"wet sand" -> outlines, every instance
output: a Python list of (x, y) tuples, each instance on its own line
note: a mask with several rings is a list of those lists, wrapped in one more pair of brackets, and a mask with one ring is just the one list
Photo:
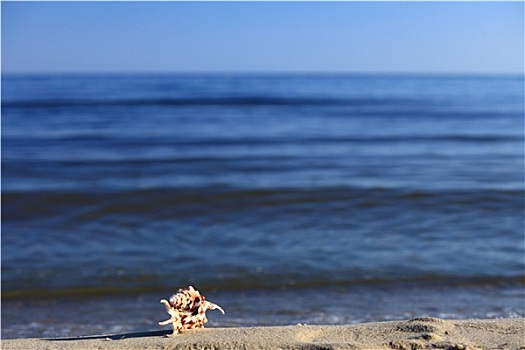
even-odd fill
[(436, 318), (423, 317), (405, 321), (381, 322), (334, 326), (319, 326), (301, 325), (273, 327), (229, 328), (211, 328), (191, 330), (173, 337), (167, 337), (169, 330), (122, 334), (50, 339), (11, 339), (2, 341), (1, 348), (5, 350), (16, 349), (86, 349), (125, 349), (129, 350), (142, 349), (445, 349), (449, 350), (498, 349), (516, 349), (525, 350), (525, 318), (477, 320), (444, 320)]

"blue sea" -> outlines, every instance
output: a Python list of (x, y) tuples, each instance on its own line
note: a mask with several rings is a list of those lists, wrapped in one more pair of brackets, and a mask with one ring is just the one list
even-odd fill
[(80, 75), (2, 75), (2, 252), (2, 338), (55, 337), (170, 329), (157, 323), (169, 318), (159, 300), (190, 284), (226, 311), (226, 315), (209, 310), (210, 327), (302, 324), (342, 324), (412, 318), (422, 315), (449, 318), (525, 317), (524, 208), (524, 81), (522, 76), (322, 74), (162, 74)]

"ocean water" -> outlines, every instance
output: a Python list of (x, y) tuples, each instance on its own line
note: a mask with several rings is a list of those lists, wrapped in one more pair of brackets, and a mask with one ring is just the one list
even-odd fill
[(190, 284), (227, 311), (225, 316), (211, 310), (208, 315), (212, 327), (296, 324), (336, 324), (408, 318), (425, 315), (449, 318), (525, 317), (524, 208), (524, 80), (517, 76), (343, 75), (70, 75), (2, 76), (2, 338), (70, 336), (163, 329), (156, 323), (168, 317), (159, 300)]

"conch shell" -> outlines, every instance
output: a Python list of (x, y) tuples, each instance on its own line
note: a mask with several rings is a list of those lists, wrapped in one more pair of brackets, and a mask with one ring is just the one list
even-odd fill
[(205, 314), (207, 309), (213, 310), (218, 308), (224, 315), (224, 310), (219, 306), (206, 300), (200, 293), (191, 286), (183, 289), (179, 289), (177, 293), (173, 294), (168, 301), (163, 298), (160, 302), (165, 305), (167, 311), (171, 316), (171, 318), (165, 321), (159, 322), (159, 325), (166, 325), (171, 323), (173, 326), (173, 335), (180, 334), (183, 330), (197, 328), (204, 328), (204, 324), (208, 321)]

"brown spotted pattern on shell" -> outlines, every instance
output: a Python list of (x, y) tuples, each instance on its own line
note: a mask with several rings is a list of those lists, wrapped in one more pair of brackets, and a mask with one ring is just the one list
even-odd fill
[(204, 299), (206, 298), (191, 286), (183, 289), (179, 289), (177, 293), (173, 294), (168, 301), (163, 298), (160, 302), (164, 304), (167, 312), (171, 315), (170, 319), (158, 323), (161, 325), (166, 325), (171, 323), (173, 326), (173, 335), (180, 333), (184, 330), (196, 328), (204, 328), (204, 324), (208, 321), (205, 314), (207, 309), (213, 310), (218, 309), (224, 314), (223, 309), (219, 306)]

